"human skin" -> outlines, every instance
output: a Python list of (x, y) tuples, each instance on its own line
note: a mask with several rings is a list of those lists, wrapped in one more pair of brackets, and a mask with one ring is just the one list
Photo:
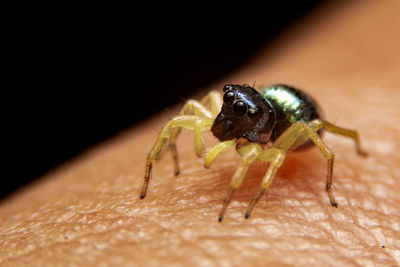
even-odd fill
[[(97, 266), (101, 265), (158, 266), (214, 266), (284, 265), (313, 266), (400, 266), (400, 155), (400, 113), (398, 109), (400, 96), (400, 44), (398, 11), (400, 7), (399, 1), (371, 1), (350, 4), (333, 11), (323, 10), (276, 42), (270, 45), (246, 66), (207, 89), (220, 90), (225, 82), (262, 85), (279, 82), (299, 87), (314, 97), (320, 104), (327, 120), (340, 126), (355, 129), (360, 133), (363, 148), (370, 154), (366, 159), (356, 154), (352, 141), (326, 133), (323, 138), (336, 155), (334, 170), (334, 194), (340, 207), (332, 208), (325, 190), (326, 161), (316, 148), (301, 152), (289, 153), (267, 194), (260, 200), (249, 219), (243, 218), (246, 207), (258, 190), (260, 181), (268, 165), (254, 163), (220, 224), (217, 218), (232, 175), (240, 159), (233, 149), (222, 153), (210, 169), (203, 169), (203, 161), (195, 156), (192, 131), (183, 131), (177, 144), (182, 174), (174, 176), (171, 156), (167, 152), (154, 166), (147, 197), (140, 201), (139, 196), (143, 178), (145, 159), (162, 127), (175, 112), (157, 116), (84, 153), (3, 202), (0, 207), (0, 265), (64, 265)], [(206, 144), (210, 146), (218, 142), (210, 135), (205, 133)], [(199, 98), (208, 91), (204, 90), (194, 97)]]

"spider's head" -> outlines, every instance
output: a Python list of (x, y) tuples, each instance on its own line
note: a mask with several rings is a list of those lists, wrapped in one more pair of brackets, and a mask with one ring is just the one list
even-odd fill
[(223, 89), (224, 93), (223, 100), (223, 105), (220, 112), (214, 121), (211, 130), (216, 137), (221, 141), (225, 141), (237, 138), (243, 137), (252, 142), (263, 143), (267, 143), (272, 130), (275, 124), (275, 112), (271, 104), (261, 96), (261, 94), (253, 88), (247, 85), (236, 85), (226, 84)]

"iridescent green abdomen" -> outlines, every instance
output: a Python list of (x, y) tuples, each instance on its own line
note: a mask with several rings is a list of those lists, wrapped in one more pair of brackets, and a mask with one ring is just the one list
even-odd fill
[[(267, 86), (260, 91), (260, 93), (264, 99), (268, 101), (274, 107), (276, 115), (276, 123), (271, 134), (270, 139), (271, 141), (275, 141), (284, 131), (297, 121), (302, 121), (307, 123), (315, 119), (322, 119), (321, 111), (316, 102), (311, 97), (297, 89), (281, 84)], [(312, 142), (307, 142), (298, 149), (306, 147)]]

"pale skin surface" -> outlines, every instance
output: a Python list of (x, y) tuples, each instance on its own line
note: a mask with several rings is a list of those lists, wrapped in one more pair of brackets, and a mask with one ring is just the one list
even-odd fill
[[(227, 211), (223, 221), (219, 224), (217, 216), (240, 158), (234, 150), (223, 151), (209, 169), (203, 169), (203, 160), (196, 158), (192, 132), (183, 130), (177, 142), (181, 171), (180, 176), (174, 177), (174, 164), (168, 152), (153, 167), (153, 176), (145, 199), (139, 200), (146, 157), (162, 127), (174, 114), (159, 116), (86, 153), (45, 177), (40, 181), (3, 202), (0, 207), (0, 265), (8, 265), (98, 265), (103, 262), (108, 265), (153, 266), (167, 265), (236, 266), (273, 264), (277, 266), (293, 265), (358, 266), (400, 266), (400, 158), (400, 113), (398, 109), (400, 96), (400, 45), (398, 12), (400, 5), (398, 1), (372, 1), (352, 4), (340, 10), (324, 11), (258, 56), (246, 67), (209, 89), (219, 89), (226, 83), (252, 83), (255, 79), (259, 85), (282, 82), (299, 87), (314, 97), (322, 107), (327, 120), (341, 126), (358, 130), (363, 147), (369, 154), (368, 159), (358, 156), (350, 139), (326, 134), (323, 138), (336, 155), (333, 174), (334, 194), (339, 207), (332, 207), (325, 191), (326, 160), (316, 148), (301, 152), (288, 154), (273, 183), (254, 209), (251, 217), (246, 220), (243, 216), (248, 204), (258, 191), (261, 180), (266, 170), (266, 165), (255, 163), (250, 169)], [(218, 143), (209, 135), (205, 135), (206, 148)], [(199, 100), (206, 91), (195, 97)]]

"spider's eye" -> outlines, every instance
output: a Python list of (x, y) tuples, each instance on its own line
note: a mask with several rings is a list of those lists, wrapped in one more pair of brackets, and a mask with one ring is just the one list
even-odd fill
[(251, 117), (255, 117), (258, 113), (259, 115), (260, 110), (256, 108), (252, 108), (248, 110), (248, 116)]
[(232, 89), (232, 86), (228, 84), (226, 84), (223, 89), (223, 93), (224, 92), (228, 91)]
[(228, 104), (226, 105), (230, 105), (234, 102), (235, 94), (233, 91), (229, 91), (225, 93), (223, 99), (224, 103)]
[(233, 107), (233, 111), (236, 116), (243, 116), (247, 111), (247, 107), (246, 103), (245, 103), (242, 101), (238, 101), (234, 103)]

